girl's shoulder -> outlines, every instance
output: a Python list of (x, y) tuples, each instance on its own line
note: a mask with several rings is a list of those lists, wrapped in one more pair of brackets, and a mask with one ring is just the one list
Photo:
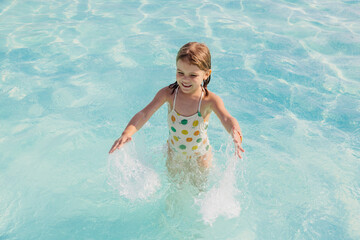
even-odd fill
[(213, 110), (218, 108), (218, 107), (223, 105), (223, 100), (219, 96), (212, 92), (208, 90), (208, 96), (206, 96), (203, 98), (204, 106), (208, 111), (213, 111)]
[(208, 90), (208, 95), (206, 96), (204, 96), (204, 100), (208, 102), (209, 103), (215, 103), (219, 101), (222, 101), (220, 97), (213, 92), (212, 92)]
[(162, 88), (158, 91), (157, 96), (161, 98), (162, 98), (167, 101), (169, 101), (169, 100), (171, 97), (173, 91), (174, 90), (168, 87), (170, 86), (167, 86)]

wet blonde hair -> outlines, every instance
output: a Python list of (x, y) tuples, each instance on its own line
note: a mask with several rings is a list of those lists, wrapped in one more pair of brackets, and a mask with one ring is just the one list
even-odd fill
[[(186, 61), (190, 64), (195, 65), (201, 70), (205, 71), (205, 72), (211, 69), (211, 56), (210, 52), (208, 48), (205, 44), (196, 42), (189, 42), (183, 46), (179, 49), (176, 59), (176, 63), (180, 59), (184, 61)], [(205, 91), (205, 95), (207, 96), (208, 94), (207, 85), (209, 84), (211, 76), (210, 76), (205, 80), (203, 82), (203, 87)], [(178, 84), (175, 80), (175, 83), (169, 85), (169, 88), (173, 88), (172, 95), (178, 86)]]

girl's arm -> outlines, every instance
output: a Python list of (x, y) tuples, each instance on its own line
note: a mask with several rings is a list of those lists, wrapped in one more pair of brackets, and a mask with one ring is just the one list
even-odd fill
[(237, 120), (229, 114), (229, 113), (226, 109), (222, 100), (218, 95), (212, 94), (211, 104), (211, 108), (215, 113), (218, 117), (226, 130), (230, 133), (234, 141), (236, 154), (242, 159), (241, 152), (245, 152), (245, 150), (241, 147), (242, 141), (242, 135), (240, 127)]
[(124, 144), (128, 142), (132, 139), (131, 136), (141, 128), (150, 118), (167, 100), (167, 95), (168, 87), (166, 87), (162, 89), (155, 95), (154, 99), (153, 99), (146, 107), (136, 114), (134, 116), (130, 121), (125, 129), (122, 134), (121, 137), (116, 140), (113, 145), (109, 152), (110, 153), (114, 152), (117, 149), (121, 148)]

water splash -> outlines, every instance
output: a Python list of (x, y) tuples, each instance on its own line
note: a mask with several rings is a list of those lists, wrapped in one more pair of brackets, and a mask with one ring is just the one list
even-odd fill
[(212, 225), (219, 216), (223, 216), (229, 218), (233, 218), (239, 216), (241, 209), (240, 203), (237, 199), (240, 192), (236, 186), (237, 171), (239, 163), (239, 159), (233, 154), (230, 154), (229, 151), (230, 145), (232, 148), (233, 143), (228, 143), (226, 147), (227, 148), (224, 154), (225, 159), (229, 159), (226, 165), (226, 168), (217, 184), (216, 184), (208, 191), (200, 195), (199, 198), (195, 199), (195, 203), (200, 206), (200, 213), (202, 216), (203, 221), (207, 224)]
[(139, 199), (143, 200), (147, 199), (158, 190), (161, 185), (159, 177), (157, 173), (152, 169), (144, 165), (139, 158), (136, 150), (134, 141), (126, 144), (120, 149), (115, 151), (109, 155), (108, 160), (108, 184), (118, 191), (121, 196), (132, 201)]

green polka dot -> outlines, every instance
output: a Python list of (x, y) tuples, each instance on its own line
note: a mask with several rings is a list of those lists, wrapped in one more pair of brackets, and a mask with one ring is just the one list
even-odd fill
[(180, 145), (179, 148), (183, 150), (187, 149), (186, 148), (186, 146), (184, 145)]
[(198, 116), (201, 117), (202, 116), (200, 112), (198, 112)]
[(202, 138), (200, 138), (195, 141), (198, 143), (200, 143), (202, 140)]
[(209, 149), (209, 145), (206, 146), (206, 151), (210, 150)]
[(208, 127), (208, 126), (207, 124), (205, 127), (205, 131)]
[(176, 129), (173, 127), (171, 127), (171, 130), (174, 132), (176, 132)]
[(188, 122), (188, 120), (184, 119), (181, 121), (181, 124), (186, 125)]

